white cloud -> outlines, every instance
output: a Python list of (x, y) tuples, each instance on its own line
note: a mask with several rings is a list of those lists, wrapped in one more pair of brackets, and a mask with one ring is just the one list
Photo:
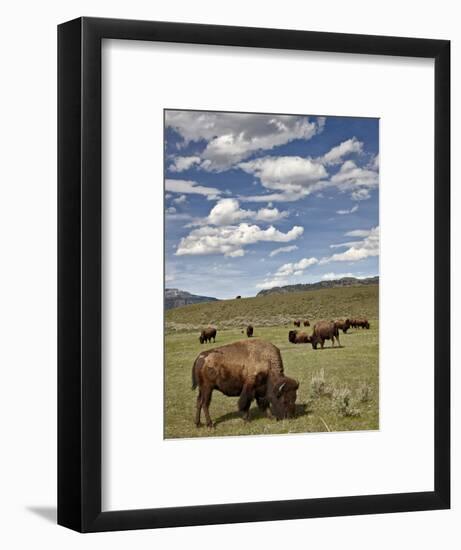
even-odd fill
[[(284, 198), (289, 196), (289, 200), (296, 200), (307, 195), (315, 190), (319, 190), (323, 185), (321, 180), (326, 178), (328, 175), (323, 165), (308, 158), (304, 158), (297, 156), (284, 156), (276, 157), (275, 156), (255, 159), (251, 161), (240, 163), (239, 166), (242, 170), (259, 178), (262, 184), (266, 189), (283, 192)], [(265, 200), (276, 201), (281, 197), (274, 195), (268, 195)]]
[(274, 250), (270, 252), (269, 256), (272, 257), (273, 257), (281, 253), (287, 253), (295, 250), (299, 248), (298, 247), (297, 245), (291, 245), (289, 246), (281, 247)]
[(224, 113), (181, 111), (166, 111), (166, 125), (176, 130), (183, 138), (185, 144), (194, 141), (204, 140), (208, 142), (201, 156), (202, 162), (201, 167), (210, 171), (221, 171), (226, 170), (257, 151), (268, 150), (287, 143), (296, 139), (309, 139), (322, 131), (325, 123), (325, 118), (311, 119), (305, 116), (277, 115), (272, 116), (256, 114), (236, 113)]
[(190, 168), (195, 164), (200, 164), (201, 160), (199, 156), (178, 156), (173, 159), (173, 163), (167, 168), (172, 172), (181, 172)]
[(217, 227), (205, 226), (194, 230), (188, 235), (181, 240), (176, 251), (176, 255), (196, 255), (221, 254), (232, 257), (243, 256), (245, 253), (244, 246), (251, 245), (262, 241), (269, 242), (289, 242), (296, 239), (302, 235), (304, 231), (302, 227), (296, 226), (286, 233), (280, 231), (271, 226), (264, 230), (256, 225), (250, 225), (246, 223), (242, 223), (237, 226), (223, 226)]
[(358, 167), (353, 160), (345, 160), (336, 174), (330, 177), (325, 166), (341, 163), (344, 156), (353, 152), (361, 153), (363, 144), (354, 138), (352, 138), (331, 149), (325, 156), (316, 159), (293, 156), (268, 156), (240, 163), (238, 166), (243, 170), (259, 179), (264, 188), (277, 192), (268, 195), (256, 196), (241, 197), (249, 202), (265, 200), (287, 202), (299, 200), (313, 192), (318, 192), (329, 187), (335, 187), (341, 192), (349, 192), (353, 200), (358, 201), (369, 199), (371, 190), (378, 186), (379, 181), (378, 172), (374, 169)]
[(334, 280), (343, 278), (348, 277), (353, 277), (357, 279), (363, 279), (375, 276), (373, 275), (361, 275), (349, 272), (347, 273), (340, 273), (330, 272), (323, 275), (321, 276), (322, 280)]
[(172, 206), (171, 206), (167, 208), (166, 211), (167, 214), (175, 214), (176, 212), (176, 208)]
[(172, 200), (176, 204), (181, 204), (185, 203), (187, 199), (186, 195), (180, 195), (180, 196)]
[(221, 193), (219, 189), (208, 187), (202, 186), (193, 181), (187, 180), (165, 179), (165, 190), (171, 192), (185, 194), (199, 194), (205, 196), (210, 200), (216, 199)]
[(318, 259), (314, 257), (309, 258), (303, 258), (297, 262), (287, 263), (278, 268), (276, 272), (270, 276), (266, 277), (262, 282), (257, 284), (256, 287), (263, 289), (271, 288), (275, 286), (282, 286), (290, 283), (290, 277), (303, 275), (305, 270), (318, 263)]
[(379, 255), (379, 225), (369, 230), (366, 236), (363, 230), (352, 231), (347, 234), (350, 236), (359, 236), (359, 234), (365, 237), (362, 240), (351, 243), (344, 243), (336, 246), (339, 247), (347, 247), (347, 250), (341, 253), (337, 253), (321, 259), (320, 264), (324, 264), (332, 262), (355, 262), (370, 257), (374, 257)]
[(364, 230), (360, 229), (358, 230), (352, 230), (345, 233), (345, 236), (354, 237), (365, 237), (369, 236), (372, 230)]
[(281, 219), (285, 218), (290, 214), (286, 211), (280, 211), (276, 208), (270, 207), (262, 208), (257, 211), (241, 209), (237, 199), (233, 198), (225, 198), (219, 200), (215, 206), (211, 210), (209, 214), (206, 218), (195, 220), (190, 226), (205, 225), (230, 225), (238, 223), (243, 220), (248, 219), (269, 223), (272, 223)]
[(336, 211), (337, 214), (342, 215), (350, 214), (356, 212), (358, 209), (359, 208), (357, 204), (350, 209), (341, 209)]
[(319, 159), (323, 164), (327, 165), (331, 165), (340, 164), (345, 156), (349, 155), (354, 153), (359, 154), (363, 152), (363, 143), (359, 141), (354, 137), (349, 139), (334, 147), (328, 152)]
[(343, 192), (351, 192), (351, 196), (353, 200), (358, 201), (368, 199), (370, 196), (370, 191), (376, 188), (379, 183), (379, 179), (378, 172), (364, 168), (358, 167), (353, 160), (346, 160), (339, 171), (330, 178), (331, 183)]

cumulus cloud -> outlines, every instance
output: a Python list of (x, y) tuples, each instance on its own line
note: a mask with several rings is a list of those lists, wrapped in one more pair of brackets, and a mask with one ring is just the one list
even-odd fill
[(336, 211), (337, 214), (341, 215), (345, 215), (353, 213), (357, 211), (359, 207), (357, 206), (359, 205), (355, 205), (350, 209), (341, 209)]
[(310, 258), (303, 258), (297, 262), (287, 263), (278, 268), (275, 273), (265, 278), (262, 282), (257, 284), (257, 288), (266, 289), (276, 286), (282, 286), (289, 283), (290, 277), (303, 275), (305, 270), (319, 262), (318, 258), (312, 257)]
[(270, 252), (269, 256), (272, 257), (273, 257), (281, 253), (287, 253), (298, 249), (298, 246), (296, 245), (291, 245), (289, 246), (281, 247), (274, 250)]
[(350, 236), (363, 236), (363, 240), (335, 245), (337, 248), (344, 247), (348, 249), (343, 252), (336, 253), (328, 257), (322, 258), (319, 263), (324, 264), (332, 262), (355, 262), (370, 257), (379, 256), (379, 225), (366, 232), (363, 230), (352, 231), (347, 234)]
[[(369, 167), (360, 167), (352, 160), (343, 161), (344, 156), (353, 152), (362, 153), (363, 143), (352, 138), (331, 149), (325, 156), (316, 159), (294, 156), (267, 156), (239, 163), (238, 167), (244, 171), (258, 178), (263, 187), (275, 193), (263, 196), (265, 200), (287, 202), (299, 200), (313, 192), (317, 192), (327, 188), (335, 187), (341, 192), (349, 192), (353, 200), (358, 201), (369, 199), (371, 191), (379, 185), (378, 171)], [(334, 174), (330, 176), (326, 167), (335, 164), (341, 164), (339, 170)], [(256, 196), (243, 197), (248, 201), (258, 201), (260, 197)]]
[(187, 180), (165, 179), (165, 190), (169, 192), (179, 193), (184, 194), (199, 194), (205, 196), (210, 200), (218, 198), (221, 193), (220, 190), (215, 188), (202, 186), (193, 181)]
[(180, 196), (172, 200), (176, 204), (181, 204), (185, 203), (187, 199), (186, 195), (180, 195)]
[(206, 140), (207, 144), (201, 155), (201, 167), (206, 170), (219, 172), (228, 169), (258, 151), (268, 150), (287, 143), (296, 139), (309, 139), (323, 130), (325, 122), (324, 118), (311, 119), (305, 116), (277, 115), (272, 116), (256, 114), (236, 113), (224, 113), (181, 111), (166, 111), (165, 119), (167, 127), (172, 128), (182, 136), (185, 145), (192, 141)]
[(353, 137), (345, 141), (334, 147), (328, 152), (319, 159), (324, 164), (329, 165), (333, 165), (340, 164), (345, 156), (349, 155), (354, 153), (359, 154), (363, 152), (363, 142), (358, 141), (355, 137)]
[(172, 164), (167, 168), (172, 172), (181, 172), (190, 168), (195, 164), (200, 164), (201, 160), (199, 156), (179, 156), (174, 158)]
[(379, 181), (379, 177), (377, 171), (357, 166), (355, 162), (351, 160), (347, 160), (342, 165), (339, 171), (330, 178), (331, 183), (343, 192), (351, 192), (351, 196), (353, 200), (358, 201), (368, 199), (370, 196), (370, 191), (378, 187)]
[[(304, 158), (297, 156), (269, 156), (240, 163), (239, 166), (244, 171), (257, 177), (265, 188), (274, 191), (280, 191), (289, 196), (292, 201), (307, 195), (313, 191), (322, 188), (321, 180), (325, 179), (328, 175), (323, 165), (309, 158)], [(268, 200), (274, 201), (278, 200), (278, 197), (272, 195)]]
[(295, 240), (303, 234), (303, 228), (299, 226), (295, 226), (285, 234), (271, 226), (264, 230), (256, 225), (250, 225), (246, 223), (242, 223), (237, 226), (230, 225), (214, 227), (206, 226), (193, 230), (186, 237), (182, 238), (177, 248), (176, 255), (197, 255), (220, 254), (232, 257), (243, 256), (245, 253), (245, 246), (254, 244), (260, 242), (289, 242)]
[(256, 211), (243, 209), (241, 208), (238, 200), (234, 198), (225, 198), (219, 200), (215, 206), (211, 210), (209, 214), (206, 218), (196, 220), (189, 225), (230, 225), (238, 223), (243, 220), (248, 219), (268, 223), (272, 223), (287, 217), (289, 213), (286, 211), (280, 211), (276, 208), (269, 206)]

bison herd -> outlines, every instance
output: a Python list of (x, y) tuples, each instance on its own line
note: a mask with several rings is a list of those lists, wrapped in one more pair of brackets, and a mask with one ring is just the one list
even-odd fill
[[(238, 396), (238, 410), (242, 413), (244, 420), (249, 420), (249, 409), (254, 398), (260, 410), (266, 413), (268, 417), (274, 416), (278, 420), (294, 417), (295, 412), (296, 393), (300, 383), (285, 375), (280, 350), (273, 344), (264, 340), (252, 339), (254, 331), (252, 324), (245, 328), (248, 340), (242, 340), (202, 352), (197, 356), (192, 369), (192, 389), (198, 388), (195, 423), (197, 427), (201, 425), (200, 418), (203, 410), (208, 428), (213, 426), (209, 411), (212, 393), (215, 389), (227, 396)], [(333, 348), (336, 342), (340, 348), (339, 330), (346, 334), (350, 327), (370, 329), (370, 324), (366, 318), (346, 319), (316, 322), (311, 333), (291, 329), (288, 334), (289, 342), (295, 344), (311, 344), (314, 350), (319, 344), (322, 350), (326, 340), (331, 340)], [(199, 338), (200, 344), (215, 342), (217, 331), (216, 327), (209, 326), (201, 331)], [(303, 322), (304, 327), (310, 326), (309, 320), (295, 320), (294, 325), (299, 328)]]

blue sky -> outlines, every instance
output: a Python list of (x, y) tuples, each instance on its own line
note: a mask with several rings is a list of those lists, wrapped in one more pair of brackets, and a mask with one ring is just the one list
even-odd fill
[(232, 298), (236, 295), (253, 296), (263, 289), (290, 284), (305, 283), (348, 276), (365, 277), (379, 274), (379, 119), (335, 117), (166, 110), (165, 115), (165, 233), (166, 286), (219, 298)]

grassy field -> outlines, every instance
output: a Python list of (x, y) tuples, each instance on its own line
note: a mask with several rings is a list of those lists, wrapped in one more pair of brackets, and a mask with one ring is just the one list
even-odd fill
[[(378, 286), (321, 290), (193, 305), (166, 311), (165, 420), (165, 438), (220, 436), (361, 430), (375, 430), (379, 428), (378, 303)], [(193, 363), (200, 351), (245, 338), (241, 331), (250, 321), (255, 329), (255, 337), (270, 341), (281, 350), (285, 373), (300, 382), (297, 401), (298, 409), (296, 418), (278, 422), (261, 416), (254, 402), (251, 409), (251, 422), (245, 424), (237, 411), (237, 399), (224, 396), (215, 390), (209, 411), (216, 426), (212, 429), (194, 427), (196, 392), (191, 390), (191, 372)], [(372, 324), (370, 330), (350, 329), (346, 335), (340, 332), (341, 348), (332, 348), (327, 340), (325, 350), (313, 350), (311, 345), (294, 345), (289, 343), (287, 335), (295, 318), (308, 318), (312, 325), (316, 320), (366, 315)], [(210, 323), (218, 327), (217, 343), (200, 345), (197, 329)]]

